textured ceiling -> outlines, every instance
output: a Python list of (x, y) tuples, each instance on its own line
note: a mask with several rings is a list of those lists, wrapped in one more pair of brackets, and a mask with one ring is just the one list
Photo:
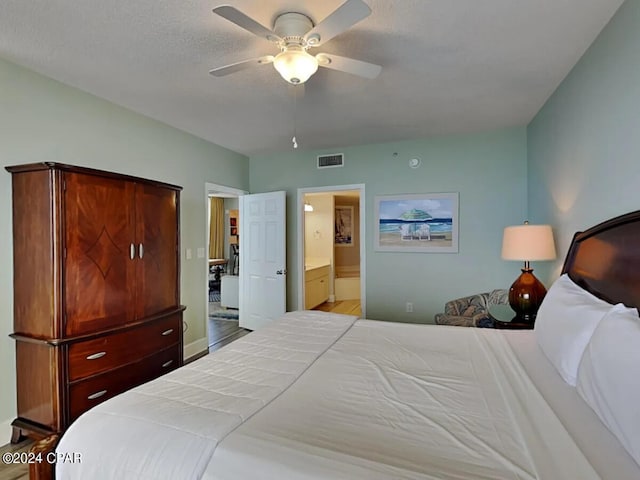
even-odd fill
[[(481, 131), (528, 123), (623, 2), (617, 0), (366, 0), (373, 14), (317, 49), (382, 65), (382, 73), (373, 81), (322, 68), (307, 82), (303, 98), (297, 97), (295, 119), (293, 93), (270, 64), (217, 79), (207, 74), (211, 68), (262, 55), (278, 53), (274, 46), (211, 12), (218, 3), (199, 0), (2, 0), (0, 7), (0, 56), (6, 59), (230, 149), (247, 155), (290, 150), (295, 122), (300, 149), (325, 148), (419, 138), (433, 135)], [(303, 1), (281, 0), (230, 0), (231, 4), (270, 28), (277, 14), (297, 10), (318, 23), (341, 4), (342, 0)]]

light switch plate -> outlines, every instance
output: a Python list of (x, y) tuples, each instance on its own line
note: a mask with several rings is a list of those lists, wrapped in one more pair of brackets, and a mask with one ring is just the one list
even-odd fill
[(187, 250), (186, 248), (186, 259), (188, 260), (192, 259), (192, 250), (188, 248)]
[(197, 258), (204, 258), (205, 256), (205, 251), (204, 247), (201, 247), (197, 249)]

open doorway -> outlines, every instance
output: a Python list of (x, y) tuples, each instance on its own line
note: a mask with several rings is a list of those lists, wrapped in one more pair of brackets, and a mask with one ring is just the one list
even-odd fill
[(207, 184), (206, 188), (207, 216), (207, 278), (206, 282), (207, 294), (207, 332), (209, 351), (213, 351), (245, 334), (245, 330), (241, 329), (238, 324), (239, 319), (240, 241), (240, 220), (239, 197), (246, 192), (221, 185)]
[(364, 184), (304, 189), (299, 189), (300, 226), (299, 231), (299, 293), (299, 308), (321, 310), (354, 315), (365, 317), (365, 298), (364, 253), (365, 249), (364, 232)]

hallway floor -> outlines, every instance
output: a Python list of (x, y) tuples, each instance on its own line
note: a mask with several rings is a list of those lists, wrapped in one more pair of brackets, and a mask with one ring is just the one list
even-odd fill
[(361, 306), (360, 300), (345, 300), (343, 301), (337, 301), (333, 303), (326, 302), (314, 308), (314, 310), (319, 310), (327, 312), (338, 313), (342, 314), (355, 315), (359, 317), (362, 315)]
[(233, 341), (236, 340), (251, 332), (240, 327), (237, 320), (222, 320), (209, 318), (208, 334), (209, 336), (209, 352), (212, 352)]

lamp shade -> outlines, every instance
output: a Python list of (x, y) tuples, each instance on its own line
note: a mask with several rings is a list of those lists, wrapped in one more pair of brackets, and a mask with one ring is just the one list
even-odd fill
[(533, 261), (552, 260), (556, 258), (556, 253), (551, 226), (547, 225), (537, 225), (523, 224), (525, 225), (509, 226), (504, 229), (502, 248), (502, 258), (506, 260)]
[(301, 47), (291, 46), (276, 56), (273, 63), (275, 68), (286, 81), (293, 84), (300, 84), (305, 82), (318, 70), (318, 60), (313, 56), (308, 53)]

